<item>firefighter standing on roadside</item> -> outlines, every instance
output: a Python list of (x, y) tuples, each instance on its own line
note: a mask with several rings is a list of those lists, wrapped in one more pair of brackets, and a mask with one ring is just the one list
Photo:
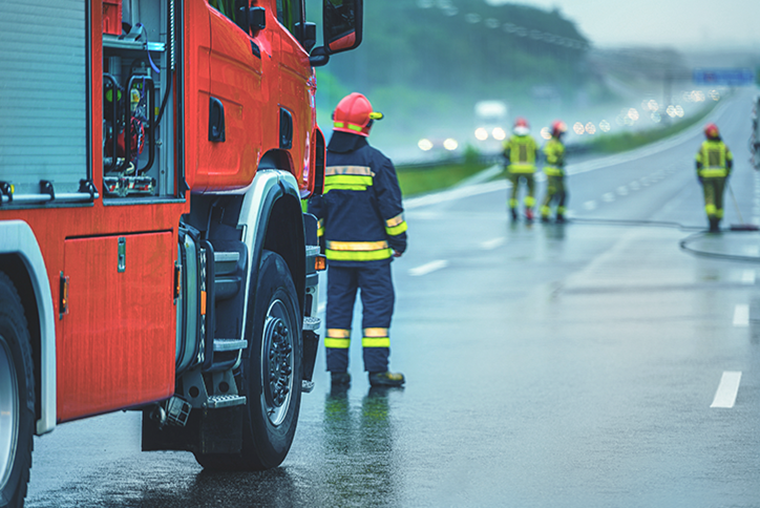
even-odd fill
[(552, 201), (556, 201), (557, 206), (556, 211), (556, 222), (564, 222), (564, 216), (567, 199), (567, 194), (564, 179), (565, 179), (564, 166), (565, 147), (561, 139), (562, 135), (566, 132), (566, 125), (560, 121), (556, 121), (552, 124), (551, 137), (543, 147), (543, 151), (546, 162), (543, 170), (547, 177), (547, 185), (546, 194), (540, 210), (542, 222), (548, 222), (551, 211), (551, 205)]
[(519, 186), (520, 180), (525, 180), (527, 188), (527, 194), (524, 199), (526, 221), (533, 221), (533, 207), (535, 203), (535, 182), (534, 177), (538, 148), (535, 139), (530, 135), (529, 123), (523, 118), (517, 118), (513, 130), (513, 134), (504, 144), (503, 156), (507, 165), (507, 177), (512, 184), (512, 188), (509, 200), (509, 204), (512, 220), (517, 220), (517, 213)]
[(706, 138), (696, 155), (696, 168), (698, 178), (703, 187), (706, 214), (708, 218), (710, 232), (718, 232), (720, 222), (723, 217), (723, 196), (725, 185), (733, 165), (733, 157), (730, 151), (720, 136), (718, 128), (714, 123), (708, 123), (704, 129)]
[(333, 114), (334, 130), (328, 145), (323, 194), (310, 199), (309, 209), (320, 221), (320, 234), (324, 237), (328, 269), (325, 348), (327, 356), (327, 366), (333, 385), (349, 386), (351, 377), (348, 372), (349, 348), (354, 305), (358, 288), (362, 299), (363, 356), (365, 371), (369, 371), (369, 381), (372, 386), (401, 386), (405, 381), (403, 374), (388, 372), (390, 348), (389, 330), (394, 304), (394, 292), (391, 276), (391, 260), (405, 252), (407, 224), (404, 219), (400, 188), (393, 163), (378, 150), (370, 146), (367, 141), (373, 121), (381, 119), (383, 114), (373, 111), (368, 99), (363, 94), (353, 93), (341, 99)]

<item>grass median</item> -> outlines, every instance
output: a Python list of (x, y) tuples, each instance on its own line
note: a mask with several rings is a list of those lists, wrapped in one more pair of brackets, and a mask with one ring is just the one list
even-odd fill
[(400, 187), (404, 198), (428, 193), (452, 187), (492, 165), (486, 162), (471, 162), (443, 163), (439, 166), (422, 167), (408, 166), (398, 166), (397, 171)]

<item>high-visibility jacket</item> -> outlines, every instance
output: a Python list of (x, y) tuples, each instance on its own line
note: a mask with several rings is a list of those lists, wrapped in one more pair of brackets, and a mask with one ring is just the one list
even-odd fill
[(559, 139), (553, 137), (543, 146), (543, 151), (545, 158), (547, 164), (543, 168), (544, 173), (548, 176), (564, 176), (564, 159), (565, 147)]
[(370, 146), (364, 137), (335, 131), (328, 147), (324, 181), (324, 193), (310, 200), (308, 210), (319, 219), (319, 234), (325, 239), (325, 254), (329, 262), (341, 266), (364, 266), (368, 263), (389, 262), (395, 251), (402, 253), (406, 248), (406, 238), (407, 224), (404, 219), (401, 194), (395, 169), (391, 161), (378, 150)]
[(719, 138), (705, 140), (696, 155), (696, 167), (699, 178), (704, 178), (727, 177), (730, 173), (733, 162), (733, 157), (730, 151), (724, 142)]
[(534, 173), (536, 169), (536, 162), (538, 147), (534, 139), (529, 135), (512, 135), (504, 144), (504, 157), (508, 162), (507, 168), (510, 173), (525, 173), (527, 174)]

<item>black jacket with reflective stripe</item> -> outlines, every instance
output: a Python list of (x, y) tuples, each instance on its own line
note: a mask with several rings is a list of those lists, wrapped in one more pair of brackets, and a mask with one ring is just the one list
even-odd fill
[(346, 133), (334, 132), (327, 151), (324, 194), (310, 199), (308, 211), (320, 219), (320, 230), (325, 240), (327, 258), (330, 262), (344, 266), (364, 266), (368, 263), (388, 263), (394, 251), (403, 252), (406, 248), (406, 224), (403, 218), (403, 208), (401, 194), (395, 169), (391, 161), (380, 151), (370, 146), (365, 137)]

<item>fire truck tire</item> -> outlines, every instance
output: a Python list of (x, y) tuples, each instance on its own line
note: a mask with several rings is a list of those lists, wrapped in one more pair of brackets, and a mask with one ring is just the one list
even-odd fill
[(301, 315), (298, 297), (290, 270), (282, 257), (275, 252), (263, 251), (252, 305), (248, 314), (253, 316), (252, 334), (248, 337), (249, 347), (244, 356), (241, 369), (241, 390), (248, 399), (243, 424), (243, 448), (241, 454), (232, 456), (220, 454), (203, 455), (196, 454), (196, 460), (207, 469), (236, 470), (264, 470), (279, 466), (285, 458), (291, 446), (295, 433), (301, 401), (302, 355)]
[(35, 413), (35, 399), (33, 365), (30, 336), (22, 305), (15, 287), (10, 279), (0, 271), (0, 508), (17, 508), (23, 506), (28, 484), (32, 453)]

